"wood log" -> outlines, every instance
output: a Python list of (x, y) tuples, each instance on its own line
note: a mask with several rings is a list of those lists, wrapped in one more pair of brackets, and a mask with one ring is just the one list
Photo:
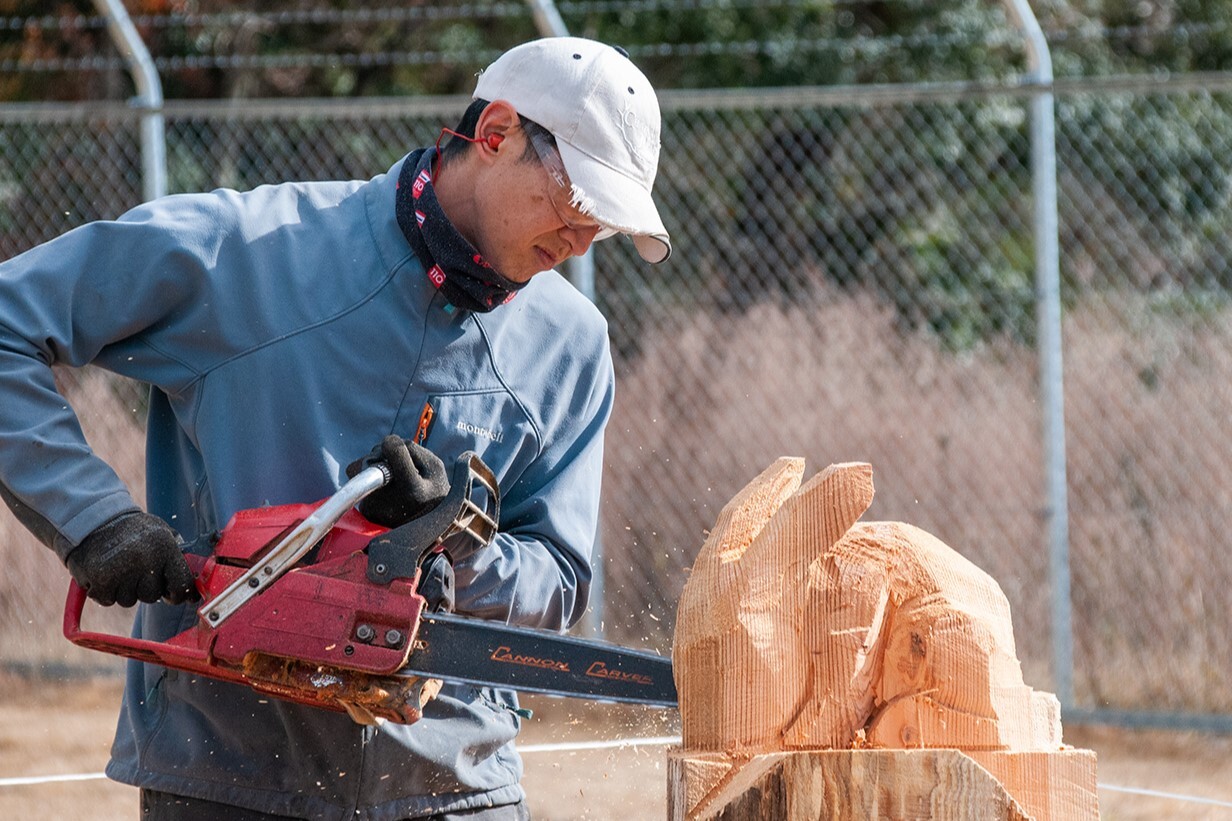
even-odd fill
[(934, 821), (981, 821), (1031, 819), (1045, 821), (1098, 818), (1094, 753), (1083, 750), (1017, 753), (1004, 751), (971, 753), (950, 749), (883, 750), (861, 749), (767, 753), (737, 761), (722, 753), (689, 753), (676, 748), (668, 753), (668, 818), (672, 821), (749, 821), (756, 818), (780, 821), (846, 819), (927, 819)]
[[(876, 773), (877, 795), (890, 788), (897, 773), (968, 773), (971, 767), (1011, 781), (1001, 789), (1018, 800), (1022, 813), (1050, 817), (1053, 787), (1063, 792), (1056, 806), (1094, 806), (1094, 756), (1062, 747), (1059, 706), (1054, 696), (1025, 685), (1014, 645), (1009, 603), (993, 578), (929, 533), (900, 522), (857, 522), (873, 499), (872, 468), (864, 463), (833, 464), (803, 484), (804, 460), (783, 457), (766, 469), (723, 508), (697, 559), (679, 604), (673, 656), (682, 720), (682, 754), (693, 764), (677, 767), (681, 806), (697, 808), (715, 787), (714, 774), (733, 783), (753, 783), (737, 772), (770, 754), (789, 751), (845, 751), (846, 759), (805, 755), (799, 764), (773, 758), (775, 771), (801, 778), (818, 767)], [(970, 755), (913, 758), (893, 763), (871, 748), (928, 749), (958, 750)], [(840, 764), (864, 753), (877, 754), (874, 763)], [(996, 752), (1040, 755), (1035, 758), (995, 758)], [(904, 784), (903, 801), (921, 790)]]

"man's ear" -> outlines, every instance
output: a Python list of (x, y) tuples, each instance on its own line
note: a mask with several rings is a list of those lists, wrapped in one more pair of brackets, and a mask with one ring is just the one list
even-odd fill
[(520, 119), (514, 107), (505, 100), (497, 100), (490, 103), (479, 116), (475, 126), (476, 147), (482, 157), (490, 158), (499, 151), (508, 150), (506, 141), (515, 132), (520, 130)]

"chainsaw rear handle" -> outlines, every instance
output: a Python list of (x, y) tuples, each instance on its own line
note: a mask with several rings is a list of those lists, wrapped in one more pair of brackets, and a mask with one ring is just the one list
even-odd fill
[[(214, 600), (214, 604), (242, 585), (255, 592), (262, 589), (292, 566), (324, 537), (343, 515), (368, 495), (389, 483), (391, 476), (389, 468), (382, 462), (377, 462), (361, 471), (321, 504), (286, 536), (257, 564)], [(74, 580), (69, 588), (65, 617), (66, 632), (72, 609), (76, 609), (74, 624), (79, 628), (81, 611), (85, 601), (79, 606), (75, 605), (79, 587)], [(194, 576), (199, 576), (206, 560), (187, 551), (185, 557)], [(229, 609), (228, 615), (236, 609), (237, 605)], [(225, 616), (211, 622), (218, 624)], [(85, 592), (79, 596), (84, 599)]]
[[(449, 494), (432, 512), (386, 534), (394, 539), (378, 537), (369, 544), (368, 578), (386, 586), (395, 578), (412, 578), (422, 561), (448, 539), (458, 533), (483, 546), (494, 537), (499, 519), (499, 487), (491, 470), (473, 451), (461, 454), (455, 461)], [(197, 611), (206, 624), (214, 628), (306, 556), (357, 503), (390, 481), (390, 472), (382, 462), (363, 469), (291, 530), (256, 563)], [(81, 621), (87, 594), (74, 580), (68, 588), (63, 625), (64, 635), (75, 644), (144, 661), (154, 662), (175, 660), (182, 669), (196, 669), (196, 665), (208, 665), (208, 657), (196, 648), (81, 630)], [(200, 578), (209, 559), (189, 551), (184, 555), (202, 593)]]
[[(321, 541), (342, 516), (364, 498), (390, 481), (391, 473), (382, 462), (366, 468), (345, 484), (294, 528), (256, 564), (219, 595), (202, 606), (198, 613), (212, 625), (219, 624), (258, 592), (284, 573)], [(73, 580), (67, 595), (63, 627), (65, 636), (75, 643), (95, 649), (103, 649), (143, 661), (156, 661), (170, 650), (166, 644), (80, 630), (81, 619), (87, 593)], [(195, 577), (199, 577), (207, 559), (187, 551), (185, 558)]]
[[(160, 663), (172, 659), (179, 659), (182, 664), (205, 664), (208, 660), (206, 654), (189, 647), (184, 647), (122, 635), (81, 630), (81, 623), (84, 607), (88, 597), (87, 591), (74, 580), (70, 580), (63, 620), (63, 633), (66, 638), (77, 645), (146, 662)], [(208, 558), (185, 552), (184, 557), (194, 577), (200, 578)]]

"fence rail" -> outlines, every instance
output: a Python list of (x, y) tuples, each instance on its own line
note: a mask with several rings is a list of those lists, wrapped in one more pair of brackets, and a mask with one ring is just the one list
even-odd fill
[[(618, 373), (618, 402), (608, 435), (602, 526), (608, 637), (666, 650), (686, 570), (724, 501), (778, 455), (804, 455), (812, 472), (836, 461), (870, 460), (878, 487), (870, 518), (904, 520), (929, 530), (994, 575), (1009, 596), (1027, 679), (1038, 688), (1052, 685), (1047, 526), (1031, 231), (1029, 86), (950, 84), (940, 86), (664, 92), (663, 160), (656, 192), (677, 251), (668, 263), (650, 269), (619, 239), (595, 247), (597, 301), (609, 319)], [(1224, 432), (1232, 385), (1232, 75), (1057, 82), (1056, 95), (1075, 700), (1083, 716), (1122, 716), (1227, 729), (1232, 711), (1232, 568), (1225, 537), (1232, 529), (1232, 441)], [(453, 97), (416, 100), (169, 103), (164, 108), (171, 192), (299, 179), (370, 177), (454, 123), (466, 100)], [(7, 257), (91, 219), (117, 216), (140, 200), (139, 112), (118, 105), (0, 106), (0, 256)], [(57, 636), (56, 591), (67, 577), (3, 512), (0, 531), (9, 572), (0, 577), (0, 655), (15, 662), (78, 660)], [(140, 494), (141, 389), (89, 370), (59, 374), (93, 444)]]

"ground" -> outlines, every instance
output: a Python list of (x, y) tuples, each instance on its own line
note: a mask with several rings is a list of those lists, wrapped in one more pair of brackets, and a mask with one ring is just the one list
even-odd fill
[[(1111, 787), (1144, 789), (1195, 796), (1232, 804), (1232, 738), (1184, 733), (1142, 732), (1070, 726), (1064, 731), (1067, 743), (1097, 751), (1101, 812), (1104, 819), (1232, 819), (1232, 808), (1112, 791)], [(0, 782), (17, 777), (100, 772), (105, 764), (119, 697), (119, 681), (113, 678), (53, 683), (10, 677), (0, 677)], [(525, 782), (534, 819), (545, 821), (580, 819), (665, 819), (665, 747), (639, 746), (587, 751), (525, 752)], [(522, 745), (556, 744), (599, 739), (676, 735), (679, 730), (674, 711), (592, 705), (570, 700), (531, 700), (536, 713), (523, 730)], [(102, 779), (42, 785), (0, 786), (0, 819), (90, 819), (100, 821), (137, 819), (137, 790)]]

